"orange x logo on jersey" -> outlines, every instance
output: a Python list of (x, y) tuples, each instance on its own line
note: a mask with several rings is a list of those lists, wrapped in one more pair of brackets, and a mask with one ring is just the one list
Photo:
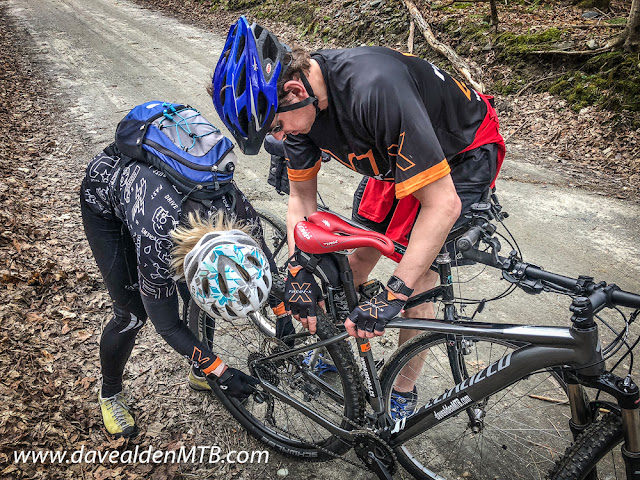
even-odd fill
[(388, 304), (382, 300), (374, 297), (367, 303), (363, 305), (359, 306), (359, 308), (370, 316), (377, 319), (378, 317), (378, 310), (388, 306)]
[(305, 303), (311, 303), (311, 299), (308, 294), (308, 291), (310, 287), (310, 283), (305, 283), (301, 285), (297, 283), (292, 282), (293, 294), (298, 294), (290, 298), (289, 302), (294, 303), (299, 300)]

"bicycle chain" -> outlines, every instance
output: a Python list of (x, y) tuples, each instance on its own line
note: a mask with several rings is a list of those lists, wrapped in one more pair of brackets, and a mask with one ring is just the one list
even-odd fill
[[(362, 428), (363, 426), (348, 417), (341, 412), (336, 411), (330, 405), (315, 400), (322, 406), (334, 414), (339, 416), (353, 427), (356, 427), (349, 432), (354, 436), (363, 435), (372, 437), (377, 441), (384, 445), (391, 455), (395, 464), (399, 462), (394, 451), (387, 441), (385, 440), (373, 430)], [(275, 425), (271, 425), (272, 428), (292, 437), (297, 440), (309, 445), (336, 459), (341, 460), (356, 467), (361, 467), (364, 462), (358, 463), (348, 459), (342, 454), (335, 453), (317, 443), (314, 443), (284, 428)], [(278, 347), (290, 348), (279, 339), (270, 337), (269, 341), (273, 343), (274, 339)], [(358, 376), (361, 386), (363, 385), (362, 371), (358, 370)], [(370, 467), (365, 464), (366, 469)], [(352, 450), (355, 445), (351, 445)]]

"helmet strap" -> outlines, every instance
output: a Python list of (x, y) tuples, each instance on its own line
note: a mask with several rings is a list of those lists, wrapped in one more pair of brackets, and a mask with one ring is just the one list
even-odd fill
[(300, 72), (300, 78), (309, 96), (308, 98), (300, 102), (288, 105), (278, 107), (277, 113), (281, 113), (296, 110), (300, 108), (306, 107), (308, 105), (313, 104), (316, 110), (316, 117), (319, 113), (320, 109), (318, 105), (318, 100), (309, 82), (304, 73)]

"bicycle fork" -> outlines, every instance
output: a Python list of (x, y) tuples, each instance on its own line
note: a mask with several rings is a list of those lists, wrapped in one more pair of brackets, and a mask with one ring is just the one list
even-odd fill
[(620, 408), (622, 421), (624, 443), (621, 450), (625, 464), (627, 479), (640, 480), (640, 390), (629, 376), (622, 378), (610, 372), (606, 372), (595, 377), (579, 375), (579, 384), (577, 378), (569, 379), (568, 392), (572, 417), (570, 423), (574, 438), (592, 422), (593, 413), (584, 392), (583, 385), (599, 389), (615, 397)]

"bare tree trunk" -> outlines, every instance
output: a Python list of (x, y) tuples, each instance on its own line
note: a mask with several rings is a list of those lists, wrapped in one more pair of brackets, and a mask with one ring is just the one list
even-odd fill
[(632, 52), (636, 52), (640, 51), (640, 0), (632, 0), (630, 13), (627, 20), (627, 24), (625, 29), (621, 35), (621, 41), (623, 42), (623, 46), (626, 51)]
[(491, 21), (491, 25), (495, 28), (495, 31), (497, 31), (499, 22), (498, 17), (498, 13), (497, 9), (496, 0), (490, 0)]
[(480, 78), (481, 76), (478, 68), (469, 64), (459, 57), (452, 48), (436, 39), (430, 27), (421, 14), (415, 5), (411, 0), (404, 0), (405, 4), (416, 23), (420, 28), (424, 37), (433, 50), (446, 57), (460, 75), (476, 90), (480, 92), (484, 92), (484, 85), (473, 80), (470, 71), (473, 69), (475, 78)]
[(415, 23), (412, 19), (410, 22), (410, 26), (408, 42), (407, 49), (408, 47), (408, 53), (412, 54), (413, 53), (414, 43), (414, 37)]

